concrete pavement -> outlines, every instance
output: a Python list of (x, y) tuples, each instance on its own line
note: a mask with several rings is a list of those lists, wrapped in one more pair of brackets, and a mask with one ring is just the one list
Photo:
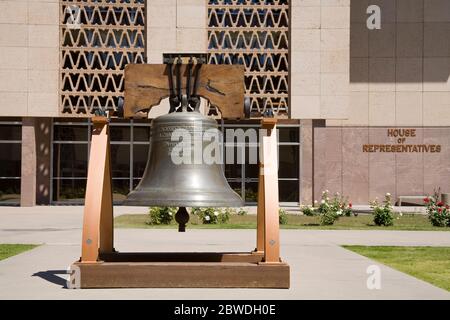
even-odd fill
[[(34, 208), (16, 208), (0, 209), (0, 243), (38, 243), (43, 245), (35, 249), (0, 262), (0, 299), (216, 299), (450, 299), (450, 293), (417, 279), (370, 260), (340, 247), (344, 244), (379, 245), (403, 245), (450, 246), (450, 232), (377, 231), (354, 231), (282, 230), (281, 234), (282, 248), (282, 257), (291, 265), (291, 289), (285, 290), (250, 289), (125, 289), (73, 290), (65, 289), (66, 268), (80, 256), (81, 222), (82, 210), (70, 209), (63, 207), (38, 207)], [(115, 233), (115, 248), (120, 251), (248, 251), (254, 247), (255, 230), (189, 230), (184, 234), (171, 230), (117, 229)], [(372, 265), (379, 265), (381, 272), (381, 290), (368, 290), (366, 283), (368, 276), (366, 269)], [(115, 210), (118, 215), (123, 209), (125, 213), (138, 212), (143, 208), (124, 208)]]

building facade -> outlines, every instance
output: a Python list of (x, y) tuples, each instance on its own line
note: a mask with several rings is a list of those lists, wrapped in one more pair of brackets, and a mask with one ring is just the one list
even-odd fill
[[(99, 0), (1, 0), (0, 5), (0, 157), (0, 203), (28, 205), (40, 204), (82, 203), (85, 190), (91, 130), (91, 118), (98, 109), (109, 110), (113, 115), (111, 130), (114, 200), (118, 203), (139, 183), (147, 160), (150, 120), (127, 120), (114, 118), (123, 89), (123, 69), (127, 63), (162, 63), (165, 53), (196, 53), (206, 55), (209, 64), (245, 64), (245, 91), (251, 102), (252, 119), (247, 121), (219, 121), (221, 128), (257, 128), (259, 120), (268, 109), (279, 119), (279, 181), (281, 202), (309, 204), (320, 198), (322, 190), (342, 193), (356, 204), (365, 204), (389, 191), (394, 196), (431, 194), (436, 187), (450, 193), (450, 1), (445, 0)], [(229, 183), (250, 204), (255, 202), (257, 189), (257, 166), (245, 163), (228, 165), (224, 169)], [(149, 117), (153, 118), (167, 111), (167, 101), (151, 110)]]

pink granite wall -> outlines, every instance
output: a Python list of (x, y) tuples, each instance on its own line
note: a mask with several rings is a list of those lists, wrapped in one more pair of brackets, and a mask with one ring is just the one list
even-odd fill
[(52, 118), (36, 118), (35, 130), (36, 154), (36, 204), (41, 205), (45, 205), (50, 204), (50, 172), (51, 154), (50, 150), (51, 144), (51, 134)]
[(21, 177), (21, 206), (29, 206), (50, 204), (50, 168), (51, 118), (22, 117), (22, 144)]
[(21, 162), (21, 199), (20, 204), (27, 207), (36, 205), (36, 147), (35, 124), (35, 118), (25, 117), (22, 120), (22, 149), (21, 153), (22, 157)]
[(349, 197), (354, 204), (366, 204), (377, 197), (382, 198), (386, 192), (391, 193), (396, 200), (399, 195), (417, 195), (432, 194), (435, 187), (440, 187), (442, 192), (450, 192), (450, 127), (416, 127), (416, 137), (408, 137), (403, 144), (421, 145), (426, 144), (441, 145), (441, 152), (428, 153), (415, 152), (403, 153), (381, 152), (363, 152), (363, 145), (380, 145), (389, 144), (398, 145), (397, 138), (388, 137), (387, 133), (388, 127), (315, 127), (314, 132), (314, 199), (319, 200), (322, 191), (326, 189), (333, 193), (339, 192)]

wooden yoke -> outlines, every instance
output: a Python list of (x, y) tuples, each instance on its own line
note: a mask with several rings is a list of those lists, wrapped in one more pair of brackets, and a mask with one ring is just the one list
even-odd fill
[(264, 253), (264, 263), (280, 263), (279, 226), (279, 213), (278, 184), (278, 164), (276, 126), (277, 120), (273, 118), (266, 118), (261, 120), (261, 127), (263, 131), (260, 143), (260, 163), (258, 193), (257, 222), (257, 246), (255, 252)]
[[(213, 65), (205, 64), (201, 66), (197, 83), (197, 95), (207, 100), (214, 106), (220, 110), (223, 119), (244, 119), (244, 65)], [(169, 73), (170, 67), (166, 64), (128, 64), (125, 68), (125, 74), (124, 103), (123, 112), (125, 118), (139, 117), (140, 112), (149, 112), (152, 107), (159, 105), (162, 99), (169, 97), (170, 93)], [(185, 92), (188, 85), (187, 78), (188, 73), (187, 64), (180, 64), (180, 75), (183, 80), (180, 84), (182, 92)], [(172, 77), (175, 78), (176, 74), (175, 67), (172, 67)], [(189, 85), (191, 88), (195, 85), (191, 83)]]
[(93, 129), (89, 161), (84, 213), (82, 241), (82, 248), (81, 263), (91, 263), (99, 261), (99, 253), (110, 253), (114, 251), (113, 246), (113, 214), (111, 168), (110, 148), (109, 137), (109, 123), (107, 117), (92, 117)]

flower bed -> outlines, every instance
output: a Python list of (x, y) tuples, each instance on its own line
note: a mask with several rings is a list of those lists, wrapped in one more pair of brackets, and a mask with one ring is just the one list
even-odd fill
[(329, 197), (329, 191), (325, 189), (322, 193), (320, 204), (316, 201), (314, 202), (315, 206), (313, 207), (307, 206), (303, 206), (299, 209), (307, 216), (311, 216), (318, 215), (320, 218), (320, 225), (333, 225), (336, 220), (343, 216), (350, 216), (354, 214), (352, 208), (352, 203), (348, 201), (348, 199), (336, 192), (332, 198)]
[(444, 204), (443, 202), (438, 200), (440, 196), (439, 192), (435, 192), (435, 195), (432, 197), (426, 197), (424, 200), (428, 217), (432, 225), (438, 227), (450, 227), (450, 209), (449, 205)]
[(380, 204), (376, 198), (376, 200), (371, 202), (371, 208), (373, 209), (374, 219), (374, 223), (378, 226), (391, 226), (394, 224), (394, 220), (393, 209), (391, 203), (391, 195), (390, 193), (386, 193), (384, 201)]

